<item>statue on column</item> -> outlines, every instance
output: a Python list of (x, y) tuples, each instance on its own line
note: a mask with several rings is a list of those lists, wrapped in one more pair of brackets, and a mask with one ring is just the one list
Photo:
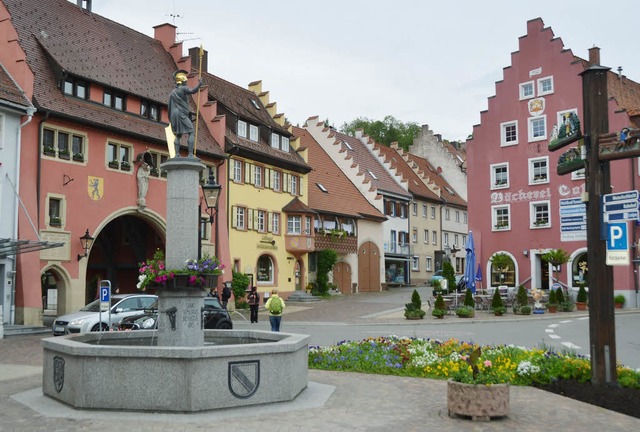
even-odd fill
[(175, 153), (175, 157), (180, 157), (180, 143), (183, 135), (187, 135), (188, 153), (188, 157), (194, 157), (195, 131), (189, 108), (189, 95), (197, 92), (202, 84), (202, 78), (195, 87), (191, 88), (187, 87), (187, 71), (183, 70), (179, 70), (173, 74), (175, 82), (175, 86), (170, 95), (168, 105), (168, 112), (171, 129), (175, 137), (174, 143)]

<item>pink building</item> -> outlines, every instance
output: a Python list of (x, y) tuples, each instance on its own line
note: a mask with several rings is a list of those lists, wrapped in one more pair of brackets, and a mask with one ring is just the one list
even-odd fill
[[(600, 50), (596, 47), (589, 49), (588, 61), (575, 56), (539, 18), (527, 22), (527, 34), (519, 39), (519, 50), (512, 53), (511, 65), (504, 69), (504, 79), (496, 83), (496, 94), (488, 99), (488, 110), (481, 112), (481, 123), (474, 126), (473, 136), (467, 143), (469, 229), (474, 235), (477, 259), (482, 269), (484, 287), (501, 285), (516, 286), (523, 284), (528, 288), (547, 288), (556, 281), (575, 290), (588, 271), (586, 251), (586, 222), (581, 222), (581, 200), (585, 190), (584, 169), (563, 175), (557, 175), (558, 160), (563, 153), (574, 146), (579, 153), (581, 142), (555, 152), (548, 151), (549, 141), (567, 114), (576, 113), (582, 121), (583, 116), (581, 72), (590, 66), (600, 64)], [(608, 72), (609, 126), (611, 132), (618, 132), (625, 127), (636, 128), (639, 123), (640, 85), (619, 74)], [(637, 158), (611, 161), (611, 177), (614, 193), (636, 189), (639, 182)], [(627, 305), (636, 307), (634, 265), (614, 267), (615, 291), (627, 296)], [(556, 247), (569, 253), (571, 260), (557, 271), (540, 258), (543, 253)], [(489, 258), (498, 253), (506, 253), (513, 263), (508, 269), (493, 269)], [(630, 242), (636, 243), (638, 231), (635, 223), (629, 223)]]

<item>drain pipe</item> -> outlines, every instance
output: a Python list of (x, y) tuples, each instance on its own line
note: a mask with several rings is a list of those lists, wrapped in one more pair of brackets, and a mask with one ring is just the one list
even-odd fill
[[(18, 216), (19, 210), (20, 172), (21, 148), (21, 130), (32, 121), (34, 115), (37, 110), (34, 106), (28, 106), (26, 110), (27, 119), (22, 123), (20, 125), (17, 131), (17, 140), (15, 166), (16, 168), (15, 186), (16, 192), (14, 199), (14, 238), (18, 240)], [(9, 321), (10, 325), (15, 323), (15, 309), (17, 258), (15, 255), (12, 264), (12, 268), (9, 273), (12, 277), (11, 298), (10, 303), (11, 307)]]
[[(632, 259), (633, 269), (632, 274), (633, 274), (635, 294), (635, 303), (634, 307), (638, 308), (638, 298), (639, 288), (638, 273), (638, 269), (637, 252), (638, 248), (637, 241), (638, 243), (637, 234), (637, 224), (633, 222), (633, 228), (632, 232), (633, 238), (633, 255), (634, 259)], [(635, 159), (629, 159), (630, 164), (630, 168), (631, 184), (632, 190), (636, 190), (635, 177)]]

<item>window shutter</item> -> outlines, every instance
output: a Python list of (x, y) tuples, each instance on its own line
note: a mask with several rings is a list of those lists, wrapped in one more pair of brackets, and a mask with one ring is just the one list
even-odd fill
[(255, 210), (253, 213), (253, 219), (254, 217), (253, 225), (255, 230), (259, 230), (260, 226), (259, 225), (259, 216), (260, 210)]
[(250, 179), (250, 184), (255, 185), (255, 165), (251, 164), (248, 164), (249, 175)]
[(254, 210), (252, 209), (247, 209), (246, 212), (246, 220), (247, 230), (253, 230), (253, 216)]
[(272, 232), (273, 217), (273, 213), (272, 212), (268, 212), (267, 215), (267, 232)]
[(265, 167), (264, 170), (263, 180), (264, 182), (264, 188), (270, 188), (271, 183), (270, 178), (271, 180), (271, 170)]
[(302, 181), (303, 181), (302, 177), (299, 176), (298, 179), (298, 196), (303, 196)]
[(232, 206), (232, 226), (233, 228), (237, 228), (237, 208), (236, 206)]
[(282, 191), (284, 192), (288, 192), (289, 190), (289, 174), (285, 173), (283, 173), (282, 176)]
[(244, 165), (244, 183), (250, 183), (251, 180), (250, 165), (248, 162), (245, 162)]

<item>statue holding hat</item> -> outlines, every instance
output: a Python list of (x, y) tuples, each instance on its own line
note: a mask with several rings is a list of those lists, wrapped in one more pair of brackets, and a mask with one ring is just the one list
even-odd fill
[(194, 145), (195, 141), (194, 126), (189, 108), (189, 95), (197, 92), (202, 84), (202, 80), (193, 88), (187, 87), (187, 76), (188, 72), (184, 70), (178, 70), (173, 75), (175, 82), (175, 86), (170, 95), (168, 105), (168, 112), (171, 129), (175, 137), (174, 145), (176, 158), (180, 156), (180, 144), (182, 135), (188, 135), (188, 157), (194, 157)]

